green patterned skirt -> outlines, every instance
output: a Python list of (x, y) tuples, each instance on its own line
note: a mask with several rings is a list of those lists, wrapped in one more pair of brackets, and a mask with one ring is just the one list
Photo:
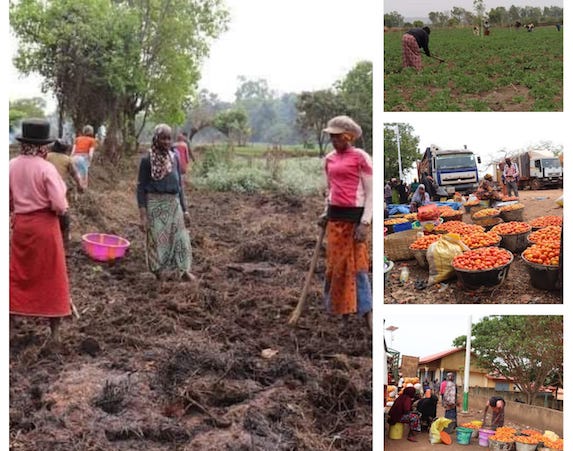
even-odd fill
[(178, 195), (164, 194), (148, 194), (147, 203), (147, 216), (148, 220), (147, 239), (147, 263), (149, 270), (155, 274), (165, 271), (177, 271), (181, 274), (190, 271), (192, 260), (192, 256), (190, 238), (184, 222), (183, 212), (180, 205)]

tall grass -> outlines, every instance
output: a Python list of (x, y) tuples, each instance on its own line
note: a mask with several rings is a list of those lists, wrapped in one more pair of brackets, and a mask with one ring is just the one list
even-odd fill
[(198, 187), (216, 191), (229, 191), (243, 193), (254, 193), (264, 191), (270, 191), (303, 196), (323, 193), (325, 187), (325, 179), (321, 160), (316, 157), (305, 157), (289, 158), (271, 152), (263, 157), (248, 157), (235, 155), (231, 149), (214, 147), (205, 151), (200, 160), (193, 168), (193, 184)]

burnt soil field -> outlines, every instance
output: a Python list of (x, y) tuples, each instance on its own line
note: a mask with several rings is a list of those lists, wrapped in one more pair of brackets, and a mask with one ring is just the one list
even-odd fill
[[(371, 450), (372, 420), (372, 338), (361, 318), (351, 317), (347, 324), (323, 311), (321, 293), (324, 268), (324, 246), (310, 291), (308, 304), (296, 328), (286, 324), (300, 295), (318, 234), (316, 220), (324, 205), (321, 197), (301, 198), (275, 194), (244, 195), (198, 191), (189, 186), (187, 194), (192, 223), (193, 273), (200, 279), (197, 286), (177, 281), (158, 282), (147, 270), (135, 196), (136, 162), (111, 167), (95, 166), (90, 170), (90, 188), (71, 202), (73, 240), (67, 258), (72, 298), (81, 318), (67, 318), (62, 325), (61, 344), (46, 344), (48, 325), (46, 320), (29, 318), (17, 323), (15, 336), (10, 343), (10, 437), (12, 450), (325, 450), (330, 449)], [(100, 231), (120, 235), (132, 242), (126, 258), (111, 264), (92, 261), (81, 249), (81, 234)]]
[[(557, 304), (563, 302), (562, 290), (547, 291), (535, 288), (531, 285), (529, 272), (526, 265), (518, 254), (514, 254), (514, 260), (511, 264), (505, 281), (494, 287), (484, 287), (474, 290), (466, 290), (455, 277), (440, 284), (431, 285), (424, 289), (416, 289), (415, 284), (417, 280), (428, 281), (429, 269), (420, 267), (415, 259), (406, 261), (397, 261), (389, 274), (384, 293), (384, 302), (388, 304), (545, 304)], [(555, 201), (563, 194), (563, 189), (547, 189), (545, 190), (524, 190), (519, 193), (520, 202), (524, 204), (523, 220), (528, 221), (537, 217), (550, 215), (563, 217), (563, 208), (558, 206)], [(400, 270), (403, 265), (408, 267), (410, 275), (407, 283), (401, 284), (399, 280)], [(463, 222), (472, 223), (470, 213), (464, 213)]]

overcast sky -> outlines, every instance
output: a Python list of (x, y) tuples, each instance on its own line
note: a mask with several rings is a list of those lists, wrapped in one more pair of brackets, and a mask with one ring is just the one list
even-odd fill
[[(380, 18), (382, 11), (377, 2), (370, 0), (355, 0), (350, 4), (344, 0), (319, 1), (315, 0), (226, 0), (231, 16), (229, 28), (212, 46), (210, 57), (204, 62), (200, 86), (218, 94), (222, 100), (232, 101), (237, 87), (237, 77), (243, 75), (250, 79), (266, 79), (271, 89), (280, 93), (331, 88), (333, 83), (342, 78), (361, 60), (373, 61), (382, 52)], [(20, 79), (10, 60), (9, 71), (10, 99), (40, 95), (40, 77)], [(13, 55), (17, 48), (12, 36), (9, 40), (9, 55)]]
[[(414, 314), (385, 316), (385, 329), (392, 325), (399, 328), (392, 333), (384, 329), (384, 335), (387, 346), (398, 351), (402, 354), (417, 357), (426, 357), (452, 348), (452, 341), (459, 336), (467, 334), (469, 317), (465, 315), (452, 315), (435, 312), (438, 314), (420, 315)], [(482, 316), (472, 317), (472, 323), (477, 323)]]
[[(384, 0), (384, 12), (387, 13), (392, 11), (396, 11), (406, 18), (411, 17), (422, 17), (427, 18), (429, 12), (434, 11), (442, 12), (443, 11), (451, 11), (454, 6), (460, 7), (470, 11), (474, 11), (473, 4), (473, 0), (434, 0), (430, 1), (424, 0)], [(501, 5), (507, 8), (513, 5), (518, 6), (531, 6), (535, 7), (554, 6), (563, 7), (563, 0), (488, 0), (484, 2), (486, 8), (486, 12)]]
[(506, 153), (499, 150), (513, 151), (537, 144), (541, 141), (550, 141), (557, 145), (565, 145), (567, 133), (570, 127), (563, 114), (533, 113), (472, 113), (468, 112), (461, 114), (450, 113), (410, 114), (406, 116), (395, 114), (391, 117), (397, 119), (387, 122), (404, 122), (410, 124), (414, 129), (414, 134), (420, 138), (419, 148), (423, 150), (433, 144), (443, 149), (461, 149), (465, 145), (483, 160), (479, 168), (481, 172), (487, 170), (486, 163), (494, 157), (502, 156)]

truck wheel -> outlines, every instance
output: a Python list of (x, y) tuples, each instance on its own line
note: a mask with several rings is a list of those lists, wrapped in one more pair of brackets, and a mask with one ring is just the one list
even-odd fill
[(537, 179), (535, 179), (531, 181), (531, 188), (534, 190), (540, 190), (542, 187), (540, 181)]

